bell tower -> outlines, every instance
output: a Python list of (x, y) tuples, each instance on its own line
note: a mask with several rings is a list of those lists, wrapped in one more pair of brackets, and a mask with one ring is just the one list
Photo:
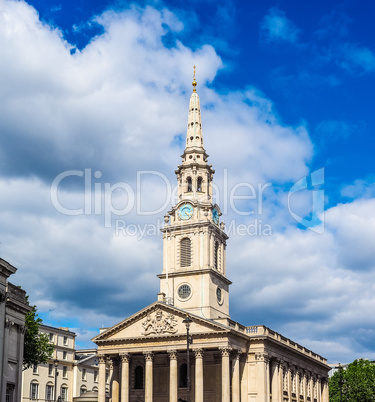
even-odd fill
[(160, 292), (165, 294), (167, 303), (173, 304), (177, 307), (208, 319), (229, 317), (229, 287), (231, 283), (226, 276), (226, 261), (225, 257), (227, 236), (224, 231), (224, 223), (220, 221), (221, 212), (219, 206), (212, 203), (212, 182), (215, 171), (207, 162), (208, 156), (204, 148), (199, 97), (196, 91), (195, 67), (194, 66), (193, 91), (190, 98), (186, 142), (181, 164), (177, 168), (176, 172), (178, 187), (178, 202), (165, 216), (165, 224), (162, 230), (163, 236), (163, 272), (159, 275), (160, 281)]

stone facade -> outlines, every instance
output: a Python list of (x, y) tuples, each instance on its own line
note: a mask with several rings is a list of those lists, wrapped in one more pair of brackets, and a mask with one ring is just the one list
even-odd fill
[[(163, 401), (228, 402), (328, 402), (328, 367), (325, 359), (264, 326), (245, 326), (231, 320), (229, 313), (229, 287), (231, 283), (227, 278), (225, 257), (227, 236), (224, 231), (224, 223), (220, 221), (221, 212), (219, 206), (213, 203), (212, 198), (214, 169), (207, 162), (208, 155), (204, 149), (199, 98), (196, 92), (196, 82), (194, 77), (193, 90), (190, 100), (186, 144), (181, 163), (176, 171), (178, 186), (178, 202), (164, 217), (163, 240), (163, 269), (160, 275), (160, 291), (157, 301), (116, 325), (103, 331), (92, 340), (98, 345), (99, 371), (99, 402), (111, 398), (113, 402)], [(106, 371), (110, 368), (110, 390), (106, 389)], [(185, 321), (188, 316), (191, 320), (188, 337)]]
[(15, 402), (21, 399), (21, 388), (25, 324), (25, 316), (31, 309), (27, 304), (25, 291), (7, 281), (10, 275), (16, 272), (17, 269), (4, 260), (0, 258), (0, 388), (1, 402)]
[[(87, 392), (94, 391), (98, 392), (98, 369), (95, 349), (77, 351), (75, 348), (75, 340), (76, 334), (67, 328), (57, 328), (45, 325), (40, 325), (40, 331), (48, 336), (51, 342), (55, 347), (53, 355), (47, 363), (35, 366), (23, 371), (22, 392), (22, 401), (30, 401), (34, 400), (43, 401), (55, 401), (59, 397), (64, 401), (72, 401), (77, 397)], [(57, 392), (55, 396), (55, 389)]]

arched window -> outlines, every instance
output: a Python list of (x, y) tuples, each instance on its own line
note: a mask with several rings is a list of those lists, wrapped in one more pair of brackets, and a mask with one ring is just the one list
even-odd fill
[(189, 238), (182, 238), (180, 244), (180, 266), (183, 267), (189, 267), (191, 264), (191, 242)]
[(80, 391), (80, 395), (85, 394), (83, 393), (87, 392), (87, 390), (86, 386), (82, 385), (84, 386), (81, 386)]
[(60, 395), (61, 397), (61, 401), (64, 402), (68, 401), (68, 386), (65, 384), (64, 383), (61, 387), (61, 391)]
[(143, 368), (142, 366), (138, 366), (135, 368), (134, 377), (134, 388), (137, 389), (143, 389)]
[(214, 250), (214, 268), (217, 269), (218, 269), (219, 265), (219, 242), (216, 241), (215, 243)]
[(39, 390), (39, 386), (38, 382), (34, 380), (30, 385), (30, 399), (34, 400), (38, 399)]
[(202, 192), (202, 179), (203, 181), (202, 177), (198, 177), (197, 182), (197, 190), (198, 192)]
[(187, 192), (192, 192), (192, 181), (191, 177), (187, 177)]
[(53, 401), (54, 399), (54, 386), (52, 382), (48, 382), (46, 386), (46, 401)]
[(179, 372), (179, 387), (182, 388), (186, 388), (187, 386), (187, 365), (188, 364), (184, 363), (182, 364), (181, 364)]

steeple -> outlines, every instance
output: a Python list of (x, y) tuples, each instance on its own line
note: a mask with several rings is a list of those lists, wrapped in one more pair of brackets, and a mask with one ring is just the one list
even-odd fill
[(231, 283), (226, 276), (226, 262), (225, 253), (227, 236), (224, 231), (224, 223), (220, 221), (221, 212), (219, 206), (213, 203), (212, 196), (212, 184), (214, 171), (207, 161), (208, 156), (203, 145), (203, 139), (199, 96), (196, 91), (195, 67), (194, 66), (193, 91), (190, 98), (186, 144), (181, 163), (176, 171), (178, 187), (178, 203), (165, 215), (165, 225), (162, 230), (164, 247), (163, 270), (162, 274), (158, 275), (160, 279), (160, 295), (164, 295), (166, 301), (178, 307), (206, 318), (218, 318), (229, 317), (229, 287)]
[[(184, 154), (194, 154), (194, 151), (199, 151), (198, 154), (205, 152), (203, 142), (202, 127), (200, 106), (200, 102), (199, 97), (196, 90), (197, 83), (195, 77), (195, 65), (194, 67), (193, 88), (193, 92), (190, 97), (189, 110), (188, 123), (187, 130), (186, 145)], [(198, 155), (193, 155), (196, 157)]]
[(185, 149), (182, 158), (182, 163), (175, 172), (180, 183), (178, 193), (180, 200), (183, 196), (193, 200), (208, 201), (211, 199), (212, 191), (212, 177), (214, 173), (212, 166), (207, 164), (208, 156), (204, 148), (202, 126), (199, 94), (196, 91), (197, 82), (195, 76), (195, 67), (194, 65), (193, 87), (193, 91), (190, 98), (189, 107), (187, 131)]

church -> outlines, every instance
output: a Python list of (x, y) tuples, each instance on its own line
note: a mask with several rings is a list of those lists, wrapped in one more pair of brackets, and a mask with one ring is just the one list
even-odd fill
[[(231, 320), (229, 310), (229, 287), (231, 283), (226, 274), (226, 242), (228, 238), (224, 230), (220, 208), (212, 199), (214, 169), (208, 162), (208, 156), (204, 147), (199, 96), (196, 91), (197, 84), (194, 73), (193, 90), (190, 98), (186, 142), (182, 160), (176, 171), (178, 187), (178, 203), (164, 216), (163, 239), (163, 269), (160, 275), (160, 291), (155, 302), (110, 328), (104, 329), (92, 340), (98, 345), (99, 376), (98, 401), (104, 402), (111, 398), (112, 402), (176, 402), (180, 401), (199, 402), (328, 402), (328, 372), (330, 368), (324, 358), (263, 325), (254, 326), (244, 325)], [(105, 390), (109, 382), (109, 392)]]

